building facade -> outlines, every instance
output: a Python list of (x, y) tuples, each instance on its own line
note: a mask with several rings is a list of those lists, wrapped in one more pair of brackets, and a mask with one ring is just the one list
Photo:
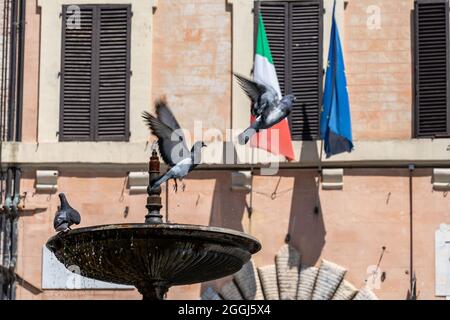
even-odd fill
[[(249, 233), (261, 241), (263, 250), (253, 258), (256, 266), (274, 264), (274, 257), (290, 234), (290, 243), (302, 254), (302, 263), (313, 266), (325, 259), (343, 266), (348, 270), (346, 279), (359, 287), (369, 286), (380, 299), (405, 299), (415, 282), (419, 299), (443, 299), (450, 295), (450, 256), (447, 241), (436, 241), (450, 223), (450, 138), (448, 1), (380, 0), (337, 0), (336, 15), (344, 49), (356, 151), (324, 160), (319, 174), (321, 142), (317, 140), (324, 72), (326, 67), (333, 6), (333, 0), (264, 1), (235, 0), (37, 0), (26, 2), (23, 78), (23, 106), (18, 113), (20, 136), (2, 142), (2, 167), (20, 169), (17, 267), (15, 271), (22, 281), (17, 284), (16, 299), (140, 299), (138, 292), (128, 288), (69, 290), (47, 284), (43, 247), (53, 234), (53, 219), (59, 204), (57, 193), (64, 192), (82, 215), (82, 227), (118, 223), (143, 223), (145, 214), (146, 195), (135, 177), (145, 173), (154, 142), (141, 118), (142, 111), (153, 111), (153, 100), (165, 96), (191, 141), (203, 139), (209, 146), (203, 155), (203, 164), (186, 181), (186, 191), (175, 193), (170, 186), (163, 195), (169, 221), (229, 228)], [(296, 157), (292, 162), (238, 145), (230, 130), (238, 131), (248, 126), (250, 117), (249, 102), (232, 76), (233, 71), (250, 77), (253, 64), (255, 12), (261, 12), (266, 25), (282, 90), (296, 93), (299, 99), (290, 121)], [(209, 286), (218, 290), (229, 278), (217, 282), (171, 289), (168, 299), (198, 299)], [(247, 178), (252, 170), (249, 186), (236, 186), (236, 174)], [(278, 169), (268, 174), (268, 167)]]

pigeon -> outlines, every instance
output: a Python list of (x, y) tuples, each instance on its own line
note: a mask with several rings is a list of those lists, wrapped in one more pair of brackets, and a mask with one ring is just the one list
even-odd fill
[[(158, 139), (158, 144), (161, 156), (166, 164), (171, 168), (167, 173), (151, 181), (148, 191), (153, 192), (166, 182), (172, 179), (175, 183), (173, 191), (178, 192), (178, 185), (177, 180), (181, 181), (201, 163), (201, 149), (208, 146), (203, 142), (196, 142), (189, 152), (184, 134), (179, 124), (169, 108), (165, 100), (160, 99), (155, 102), (157, 118), (147, 112), (143, 112), (143, 117), (151, 131)], [(183, 182), (182, 190), (185, 191), (186, 186)]]
[(61, 203), (60, 209), (56, 214), (54, 221), (54, 227), (57, 232), (66, 232), (71, 230), (70, 226), (74, 225), (79, 225), (81, 222), (81, 217), (79, 213), (70, 206), (68, 202), (64, 193), (60, 193), (59, 196)]
[(243, 76), (235, 73), (234, 75), (238, 81), (238, 83), (252, 101), (252, 115), (256, 117), (260, 116), (265, 109), (269, 107), (276, 107), (279, 101), (279, 96), (276, 90), (271, 86), (260, 83), (250, 80)]
[(256, 81), (251, 80), (237, 74), (235, 74), (239, 84), (245, 92), (252, 102), (252, 114), (256, 119), (254, 123), (238, 137), (240, 145), (246, 145), (253, 135), (263, 130), (271, 128), (285, 119), (291, 114), (293, 106), (296, 100), (295, 96), (291, 94), (284, 97), (280, 100), (277, 91), (272, 86)]

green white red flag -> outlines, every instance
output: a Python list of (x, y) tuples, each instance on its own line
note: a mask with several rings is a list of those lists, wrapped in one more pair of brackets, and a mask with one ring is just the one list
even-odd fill
[[(260, 16), (259, 19), (258, 30), (254, 68), (254, 80), (264, 83), (273, 87), (278, 93), (280, 100), (282, 95), (273, 59), (262, 16)], [(283, 121), (265, 132), (261, 132), (253, 137), (251, 141), (251, 146), (257, 148), (262, 149), (277, 155), (283, 155), (290, 161), (295, 159), (290, 129), (288, 119), (284, 119)], [(274, 130), (278, 131), (278, 134), (273, 134)], [(251, 121), (255, 121), (254, 116)]]

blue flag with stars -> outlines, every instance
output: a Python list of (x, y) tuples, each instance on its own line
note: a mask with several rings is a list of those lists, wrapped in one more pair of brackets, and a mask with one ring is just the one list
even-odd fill
[(328, 63), (323, 101), (323, 108), (321, 118), (321, 136), (325, 143), (325, 151), (328, 158), (335, 155), (346, 152), (351, 152), (354, 147), (353, 143), (352, 130), (350, 107), (345, 68), (344, 58), (338, 28), (335, 17), (336, 3), (335, 1), (333, 12), (331, 36)]

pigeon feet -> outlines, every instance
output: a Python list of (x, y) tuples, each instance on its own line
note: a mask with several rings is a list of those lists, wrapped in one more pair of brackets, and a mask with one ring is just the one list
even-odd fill
[(60, 232), (60, 234), (65, 234), (69, 233), (72, 229), (70, 227)]
[[(173, 189), (176, 194), (178, 191), (178, 183), (175, 179), (174, 181), (174, 184)], [(186, 189), (186, 185), (184, 183), (181, 185), (181, 189), (184, 193)]]

